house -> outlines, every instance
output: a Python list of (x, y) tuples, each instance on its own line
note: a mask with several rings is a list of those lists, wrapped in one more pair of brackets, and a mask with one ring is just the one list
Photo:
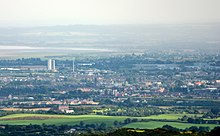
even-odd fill
[(73, 113), (74, 111), (75, 110), (70, 110), (68, 105), (59, 105), (58, 110), (63, 112), (66, 113)]

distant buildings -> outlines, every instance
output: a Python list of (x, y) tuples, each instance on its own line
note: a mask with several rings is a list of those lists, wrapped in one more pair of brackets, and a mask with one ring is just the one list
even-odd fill
[(58, 110), (65, 113), (73, 113), (75, 111), (71, 109), (70, 109), (68, 105), (59, 105)]
[(56, 64), (55, 60), (49, 59), (48, 62), (48, 70), (55, 71), (56, 71), (56, 66), (55, 62)]
[(72, 69), (74, 73), (75, 71), (75, 59), (73, 59)]
[(52, 60), (50, 58), (48, 61), (48, 70), (52, 70)]
[(52, 70), (56, 70), (55, 61), (56, 60), (52, 60)]

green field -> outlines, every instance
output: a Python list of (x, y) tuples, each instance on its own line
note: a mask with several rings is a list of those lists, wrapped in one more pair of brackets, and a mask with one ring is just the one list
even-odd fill
[(11, 114), (13, 115), (3, 116), (5, 117), (0, 117), (0, 124), (19, 125), (27, 125), (31, 123), (34, 124), (38, 124), (40, 125), (44, 123), (47, 124), (51, 124), (60, 125), (64, 124), (71, 125), (79, 124), (80, 121), (84, 121), (84, 122), (89, 124), (96, 123), (100, 123), (104, 122), (108, 125), (111, 126), (115, 120), (124, 122), (123, 121), (129, 117), (123, 116), (114, 116), (116, 117), (110, 116), (91, 115), (55, 115), (37, 114)]
[[(122, 122), (126, 119), (129, 118), (136, 118), (140, 120), (143, 119), (150, 119), (159, 120), (163, 119), (170, 120), (176, 120), (181, 117), (185, 115), (190, 116), (195, 116), (195, 114), (166, 114), (156, 115), (144, 117), (138, 117), (118, 116), (112, 116), (92, 115), (57, 115), (37, 114), (11, 114), (13, 115), (9, 115), (2, 117), (0, 117), (0, 124), (17, 125), (23, 125), (36, 124), (40, 125), (44, 123), (47, 124), (64, 125), (62, 124), (72, 125), (79, 124), (81, 120), (82, 121), (87, 124), (93, 124), (105, 122), (108, 126), (112, 126), (115, 120)], [(182, 128), (193, 126), (194, 126), (194, 124), (181, 123), (175, 122), (164, 122), (154, 121), (151, 121), (147, 122), (142, 122), (132, 123), (125, 126), (125, 127), (134, 128), (153, 128), (162, 127), (162, 126), (167, 124), (171, 125), (175, 127)], [(207, 125), (211, 128), (215, 127), (217, 125)], [(195, 124), (196, 127), (197, 126), (208, 126), (206, 125), (201, 125)], [(196, 116), (201, 116), (197, 114)]]
[(192, 124), (186, 123), (170, 122), (164, 122), (154, 121), (151, 121), (147, 122), (141, 122), (131, 123), (127, 125), (124, 126), (124, 128), (133, 128), (148, 129), (160, 128), (165, 125), (169, 125), (177, 128), (183, 129), (188, 128), (192, 126), (195, 126), (200, 127), (198, 126), (209, 127), (211, 129), (212, 129), (217, 126), (218, 126), (220, 125), (210, 124)]
[(220, 120), (220, 117), (211, 119), (207, 118), (204, 118), (204, 120)]
[(146, 119), (153, 119), (157, 120), (161, 119), (172, 120), (178, 120), (176, 119), (181, 118), (185, 115), (189, 117), (194, 117), (196, 115), (198, 117), (202, 116), (202, 114), (161, 114), (159, 115), (154, 115), (146, 117), (143, 118)]

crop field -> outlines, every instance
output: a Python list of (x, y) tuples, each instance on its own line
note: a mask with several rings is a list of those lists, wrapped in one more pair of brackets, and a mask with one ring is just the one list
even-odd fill
[(150, 121), (148, 122), (141, 122), (131, 123), (124, 126), (122, 127), (127, 128), (133, 128), (148, 129), (160, 128), (164, 126), (164, 125), (168, 125), (181, 129), (190, 128), (188, 127), (194, 126), (201, 127), (199, 126), (206, 127), (210, 127), (208, 128), (212, 129), (217, 126), (218, 126), (220, 125), (212, 124), (194, 124), (186, 123), (170, 122), (166, 122), (154, 121)]

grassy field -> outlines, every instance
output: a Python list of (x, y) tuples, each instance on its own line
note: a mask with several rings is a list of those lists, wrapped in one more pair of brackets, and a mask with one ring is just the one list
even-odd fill
[(220, 117), (211, 119), (207, 118), (204, 118), (204, 120), (220, 120)]
[(196, 115), (198, 117), (203, 115), (201, 114), (161, 114), (159, 115), (154, 115), (146, 117), (143, 118), (146, 119), (159, 119), (174, 120), (178, 120), (176, 119), (181, 118), (185, 115), (189, 117), (192, 117)]
[(89, 124), (96, 123), (100, 123), (104, 122), (108, 125), (111, 126), (115, 120), (122, 121), (122, 122), (129, 117), (123, 116), (115, 116), (117, 117), (109, 116), (91, 115), (73, 115), (75, 116), (67, 115), (54, 115), (36, 114), (12, 114), (14, 115), (3, 116), (5, 117), (0, 117), (0, 124), (19, 125), (27, 125), (31, 123), (34, 124), (38, 124), (40, 125), (44, 123), (47, 124), (51, 124), (60, 125), (64, 124), (71, 125), (79, 124), (80, 121), (84, 121), (84, 122)]
[(220, 125), (210, 124), (192, 124), (186, 123), (170, 122), (164, 122), (154, 121), (150, 121), (148, 122), (141, 122), (131, 123), (127, 125), (124, 126), (124, 128), (135, 128), (146, 129), (150, 129), (159, 128), (165, 125), (169, 125), (177, 128), (183, 129), (188, 128), (192, 126), (195, 126), (200, 127), (198, 126), (209, 127), (211, 129), (212, 129), (217, 126), (218, 126)]
[[(38, 114), (11, 114), (13, 115), (9, 115), (2, 117), (0, 117), (0, 124), (19, 125), (29, 125), (30, 123), (34, 124), (38, 124), (40, 125), (44, 123), (47, 124), (51, 124), (60, 125), (64, 124), (71, 125), (79, 124), (80, 121), (82, 121), (88, 124), (99, 123), (105, 122), (108, 126), (112, 126), (115, 120), (122, 122), (127, 118), (136, 118), (140, 120), (141, 119), (161, 119), (172, 120), (176, 120), (179, 118), (180, 118), (185, 115), (190, 116), (196, 116), (193, 114), (164, 114), (156, 116), (156, 115), (145, 117), (138, 117), (118, 116), (112, 116), (92, 115), (56, 115)], [(198, 113), (197, 116), (199, 116)]]

